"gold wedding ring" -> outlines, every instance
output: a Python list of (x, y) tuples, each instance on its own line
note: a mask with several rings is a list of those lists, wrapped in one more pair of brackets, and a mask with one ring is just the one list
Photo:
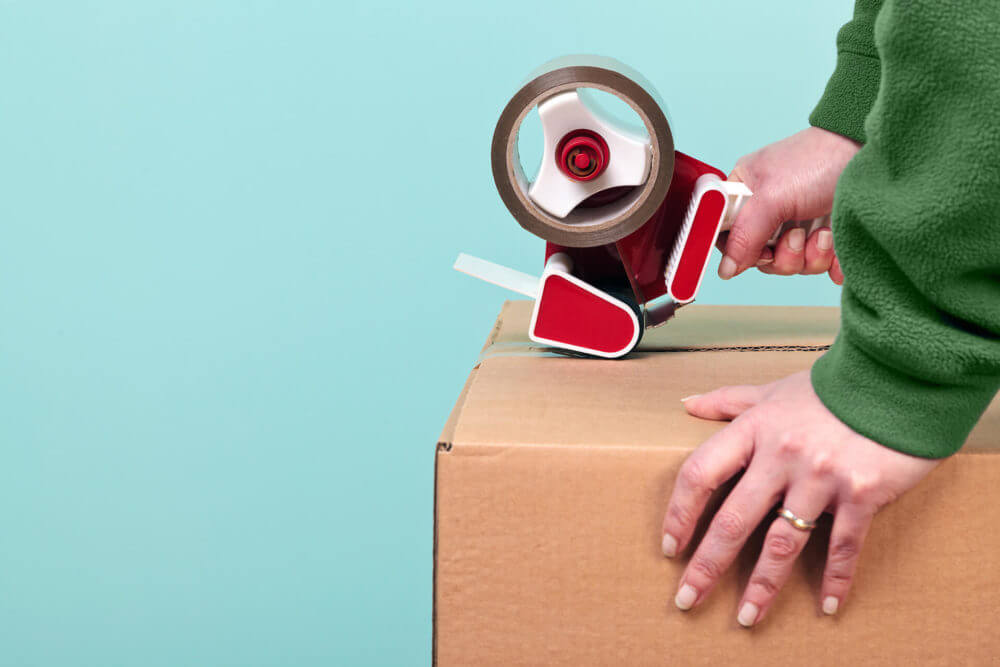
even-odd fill
[(784, 507), (777, 510), (777, 514), (789, 522), (794, 527), (799, 530), (806, 531), (812, 531), (816, 526), (816, 521), (808, 520), (800, 518), (790, 510)]

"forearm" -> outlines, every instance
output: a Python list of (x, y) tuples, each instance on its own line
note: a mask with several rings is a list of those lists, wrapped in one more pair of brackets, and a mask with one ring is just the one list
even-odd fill
[(884, 0), (857, 0), (852, 20), (845, 24), (838, 33), (837, 42), (838, 56), (835, 70), (828, 82), (823, 96), (809, 118), (810, 124), (848, 137), (861, 143), (865, 143), (864, 121), (871, 109), (879, 89), (880, 77), (880, 61), (874, 42), (874, 23)]
[(842, 174), (835, 201), (833, 222), (837, 251), (845, 276), (842, 331), (832, 350), (815, 365), (812, 378), (817, 393), (830, 410), (859, 433), (895, 449), (923, 457), (945, 457), (959, 448), (1000, 385), (1000, 5), (967, 0), (941, 3), (934, 0), (886, 1), (876, 32), (882, 72), (881, 90), (866, 124), (867, 143)]

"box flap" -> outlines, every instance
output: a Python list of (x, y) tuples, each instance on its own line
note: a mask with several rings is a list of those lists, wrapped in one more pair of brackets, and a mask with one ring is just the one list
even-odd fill
[[(719, 306), (685, 306), (667, 325), (647, 332), (638, 351), (623, 360), (604, 360), (567, 357), (533, 343), (526, 337), (531, 311), (531, 301), (506, 302), (441, 439), (445, 446), (482, 447), (538, 446), (694, 448), (720, 427), (720, 423), (696, 419), (685, 414), (679, 399), (726, 385), (766, 383), (807, 368), (833, 341), (839, 328), (839, 309), (830, 307)], [(996, 434), (1000, 428), (1000, 412), (994, 404), (970, 438), (964, 451), (998, 451)]]

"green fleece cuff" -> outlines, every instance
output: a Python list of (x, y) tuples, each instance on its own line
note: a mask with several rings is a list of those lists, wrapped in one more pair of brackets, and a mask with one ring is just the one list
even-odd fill
[(885, 446), (912, 455), (927, 458), (941, 458), (951, 455), (960, 448), (997, 391), (997, 381), (992, 378), (981, 378), (967, 385), (942, 385), (925, 382), (886, 366), (849, 341), (842, 332), (830, 350), (813, 365), (811, 376), (814, 389), (826, 407), (844, 423), (860, 434)]
[(870, 111), (878, 94), (881, 72), (881, 63), (878, 57), (868, 56), (846, 51), (839, 51), (836, 68), (828, 82), (823, 96), (809, 117), (810, 124), (845, 136), (865, 144), (864, 122)]

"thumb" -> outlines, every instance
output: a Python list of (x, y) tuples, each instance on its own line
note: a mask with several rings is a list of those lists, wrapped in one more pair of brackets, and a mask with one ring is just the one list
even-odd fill
[(749, 199), (739, 212), (729, 231), (719, 272), (721, 278), (728, 279), (756, 265), (766, 244), (783, 220), (778, 205), (765, 193), (755, 195)]
[(700, 395), (691, 396), (681, 400), (689, 414), (705, 419), (718, 420), (732, 420), (755, 405), (764, 397), (764, 387), (753, 385), (738, 385), (725, 387)]

